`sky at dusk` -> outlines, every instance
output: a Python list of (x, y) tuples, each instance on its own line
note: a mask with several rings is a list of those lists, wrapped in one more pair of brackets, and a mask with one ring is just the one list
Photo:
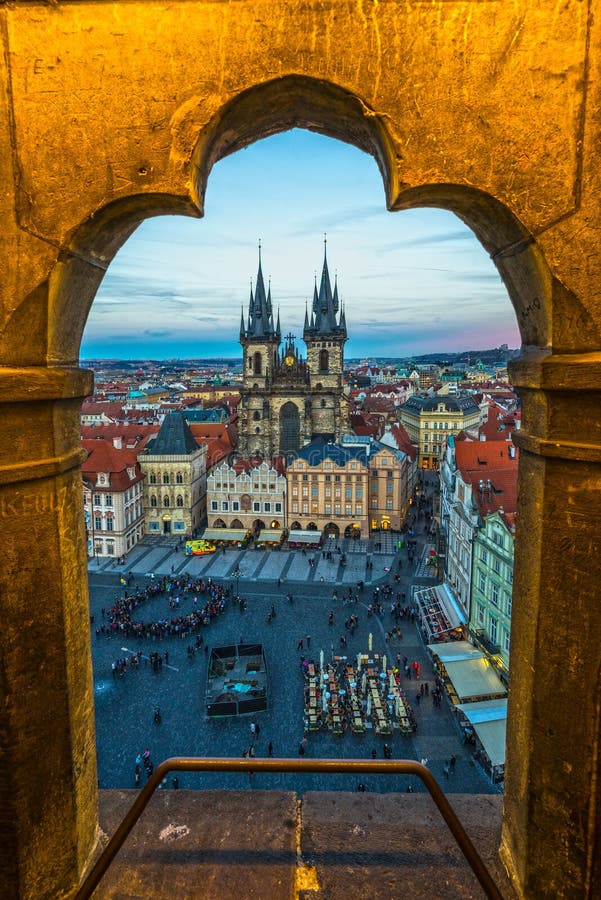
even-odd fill
[(152, 358), (240, 356), (238, 339), (241, 303), (247, 311), (250, 281), (256, 277), (259, 238), (262, 244), (263, 274), (271, 283), (273, 305), (280, 308), (282, 332), (302, 337), (305, 303), (312, 298), (315, 273), (321, 274), (326, 232), (328, 264), (332, 278), (337, 271), (340, 300), (345, 304), (349, 340), (345, 349), (345, 357), (406, 356), (520, 344), (515, 316), (505, 289), (490, 258), (468, 228), (452, 214), (443, 210), (422, 209), (392, 213), (386, 210), (383, 183), (374, 158), (349, 145), (305, 131), (293, 130), (258, 142), (216, 164), (209, 177), (203, 220), (162, 216), (145, 221), (115, 256), (95, 299), (84, 334), (81, 358)]

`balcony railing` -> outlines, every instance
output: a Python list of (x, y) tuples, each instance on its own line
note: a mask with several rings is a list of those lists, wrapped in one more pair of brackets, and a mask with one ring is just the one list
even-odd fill
[(456, 815), (440, 786), (430, 771), (423, 765), (413, 760), (385, 761), (354, 759), (250, 759), (228, 758), (170, 758), (158, 765), (77, 891), (74, 900), (88, 900), (111, 864), (155, 792), (169, 773), (173, 771), (222, 771), (278, 773), (285, 772), (335, 774), (339, 773), (360, 774), (412, 775), (418, 777), (424, 784), (487, 897), (491, 900), (502, 900), (502, 896), (484, 863)]

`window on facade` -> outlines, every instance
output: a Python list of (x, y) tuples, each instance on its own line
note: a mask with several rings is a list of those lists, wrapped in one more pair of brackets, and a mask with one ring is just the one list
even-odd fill
[[(329, 486), (325, 488), (325, 498), (330, 499), (331, 499), (332, 494), (331, 489)], [(314, 491), (313, 496), (317, 497), (317, 491), (315, 488)]]
[(319, 356), (319, 372), (328, 372), (329, 364), (329, 355), (327, 350), (321, 350)]
[(211, 510), (216, 512), (219, 508), (219, 505), (217, 500), (212, 500), (211, 503)]
[(107, 550), (107, 555), (113, 556), (114, 554), (114, 545), (112, 541), (107, 541), (107, 546), (106, 544)]
[(260, 420), (261, 416), (260, 411), (255, 410), (253, 413), (253, 420), (256, 421)]
[(378, 501), (377, 497), (372, 497), (371, 504), (371, 505), (373, 509), (377, 509), (378, 505)]
[(168, 473), (164, 473), (162, 478), (163, 484), (169, 484), (169, 475)]
[(148, 523), (148, 527), (149, 531), (156, 532), (160, 530), (160, 526), (159, 522), (156, 521), (152, 521)]
[(362, 504), (357, 504), (356, 507), (356, 515), (358, 516), (362, 516)]
[(182, 474), (178, 472), (176, 475), (176, 484), (183, 484), (183, 476)]
[(93, 504), (97, 506), (101, 505), (101, 495), (99, 494), (94, 494), (93, 499)]
[(274, 509), (276, 513), (281, 513), (282, 511), (282, 503), (280, 502), (276, 502), (274, 505)]
[(512, 597), (511, 595), (506, 593), (505, 595), (506, 607), (507, 615), (511, 617), (512, 611)]
[(341, 490), (339, 486), (336, 486), (335, 489), (335, 497), (336, 499), (340, 499), (341, 497)]
[(262, 360), (260, 352), (256, 351), (253, 357), (254, 365), (254, 375), (260, 375), (262, 371)]
[(183, 497), (182, 495), (178, 495), (176, 499), (176, 506), (179, 507), (183, 507)]
[(386, 509), (390, 511), (391, 510), (393, 509), (393, 501), (391, 500), (387, 500), (386, 503)]
[(240, 502), (238, 501), (233, 501), (232, 504), (232, 510), (237, 512), (238, 511), (240, 510)]
[(394, 487), (393, 483), (387, 483), (386, 490), (387, 495), (392, 495), (394, 491)]
[(507, 652), (509, 652), (510, 648), (510, 632), (505, 629), (503, 629), (503, 649)]
[(101, 517), (95, 517), (94, 520), (94, 526), (97, 531), (102, 530), (102, 521)]
[(113, 531), (113, 520), (112, 518), (108, 518), (106, 522), (106, 530), (109, 531)]
[(393, 479), (393, 471), (391, 470), (387, 470), (387, 478), (391, 479), (392, 477)]
[(158, 507), (157, 506), (157, 497), (155, 496), (151, 496), (150, 499), (150, 506), (154, 508)]
[(331, 475), (327, 474), (325, 476), (325, 481), (327, 482), (331, 482)]
[(495, 644), (497, 643), (497, 638), (498, 624), (497, 619), (491, 616), (490, 621), (490, 638), (492, 643)]
[(265, 502), (264, 505), (264, 512), (268, 513), (271, 512), (271, 502)]
[(486, 579), (484, 575), (485, 574), (479, 573), (479, 590), (483, 592), (485, 591), (486, 585)]
[(482, 548), (480, 557), (482, 562), (486, 564), (487, 560), (488, 554), (486, 549)]
[(261, 512), (261, 506), (260, 502), (254, 500), (253, 505), (253, 511), (257, 513)]
[(500, 562), (496, 557), (494, 560), (493, 558), (492, 566), (493, 570), (496, 574), (500, 574), (501, 567)]
[(302, 481), (304, 482), (308, 481), (308, 474), (303, 474), (302, 477)]
[(295, 486), (293, 486), (292, 491), (292, 496), (293, 498), (297, 498), (298, 496), (298, 488)]
[(178, 521), (174, 522), (173, 528), (175, 532), (181, 532), (185, 531), (185, 523), (182, 521)]
[(330, 516), (331, 514), (331, 504), (327, 503), (325, 505), (325, 514), (326, 516)]
[(108, 508), (113, 506), (113, 499), (111, 494), (106, 494), (105, 497), (105, 504)]
[(293, 502), (292, 505), (292, 512), (294, 513), (298, 513), (298, 502)]
[(166, 508), (170, 506), (170, 499), (168, 495), (163, 498), (163, 506)]
[(356, 487), (355, 496), (357, 501), (358, 500), (362, 500), (362, 494), (363, 492), (362, 487)]
[(478, 623), (480, 624), (484, 624), (485, 616), (485, 609), (481, 604), (477, 604), (477, 613)]
[(335, 504), (334, 507), (334, 514), (339, 516), (340, 514), (341, 516), (341, 505), (339, 504)]
[(303, 514), (308, 514), (309, 510), (309, 506), (307, 502), (303, 502), (302, 506), (302, 510)]
[(345, 515), (349, 517), (352, 516), (352, 508), (351, 504), (346, 504), (345, 507)]
[(341, 476), (339, 475), (335, 475), (334, 478), (335, 482), (340, 482), (341, 480)]
[(493, 582), (491, 584), (491, 602), (496, 606), (498, 606), (499, 600), (499, 589), (498, 585)]

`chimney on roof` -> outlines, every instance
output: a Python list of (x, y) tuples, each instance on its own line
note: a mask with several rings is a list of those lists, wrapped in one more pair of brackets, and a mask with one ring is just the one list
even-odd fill
[(511, 459), (515, 459), (515, 446), (511, 443), (508, 448), (509, 458)]
[(114, 436), (113, 439), (113, 445), (115, 449), (121, 450), (122, 448), (122, 437), (120, 436)]

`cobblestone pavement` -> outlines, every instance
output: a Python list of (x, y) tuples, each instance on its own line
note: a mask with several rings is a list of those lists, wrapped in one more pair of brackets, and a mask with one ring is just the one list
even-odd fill
[[(262, 642), (269, 671), (270, 700), (268, 710), (251, 718), (261, 727), (255, 743), (255, 756), (267, 756), (267, 744), (271, 740), (275, 757), (296, 757), (303, 734), (303, 681), (297, 642), (303, 638), (306, 657), (317, 659), (322, 648), (327, 659), (340, 651), (340, 635), (346, 635), (348, 658), (368, 649), (369, 632), (373, 635), (373, 652), (387, 653), (390, 659), (398, 653), (421, 665), (422, 679), (433, 685), (434, 673), (417, 627), (404, 619), (402, 641), (386, 644), (385, 633), (393, 623), (388, 609), (382, 619), (366, 615), (374, 587), (366, 586), (357, 605), (347, 606), (332, 597), (335, 590), (341, 599), (346, 592), (345, 573), (337, 564), (336, 581), (330, 577), (329, 561), (321, 559), (311, 568), (303, 554), (246, 552), (235, 556), (221, 555), (220, 571), (230, 576), (237, 563), (245, 573), (247, 556), (258, 560), (250, 577), (240, 576), (239, 591), (249, 602), (245, 613), (232, 605), (202, 633), (208, 647), (238, 642)], [(249, 717), (215, 720), (206, 718), (204, 703), (208, 657), (201, 651), (189, 657), (190, 637), (150, 641), (95, 634), (102, 621), (102, 613), (123, 590), (119, 583), (120, 569), (90, 573), (90, 593), (99, 781), (101, 788), (134, 787), (135, 755), (149, 747), (154, 763), (170, 756), (240, 756), (251, 742)], [(446, 701), (437, 710), (429, 697), (415, 704), (416, 682), (403, 679), (403, 686), (415, 710), (418, 727), (416, 734), (387, 737), (395, 758), (428, 759), (428, 765), (448, 792), (497, 793), (500, 789), (492, 784), (461, 743), (459, 727)], [(181, 774), (180, 787), (310, 790), (354, 790), (357, 786), (344, 775), (221, 775)], [(308, 736), (307, 755), (316, 757), (369, 758), (373, 747), (381, 759), (384, 739), (371, 734), (336, 736), (322, 732)], [(171, 557), (180, 561), (179, 570), (216, 575), (216, 558), (181, 559), (177, 554), (161, 561), (151, 545), (153, 572), (171, 571)], [(405, 790), (410, 782), (416, 792), (422, 789), (417, 779), (377, 776), (361, 778), (367, 789), (380, 792)], [(164, 594), (137, 609), (139, 619), (154, 620), (171, 614)], [(112, 676), (111, 661), (140, 649), (143, 655), (139, 669)], [(308, 574), (304, 581), (276, 583), (282, 571), (274, 562), (286, 556), (287, 572), (303, 564)], [(404, 552), (400, 583), (394, 586), (409, 598), (412, 579)], [(151, 651), (168, 652), (168, 663), (156, 674), (147, 661)], [(343, 625), (353, 611), (359, 615), (359, 626), (353, 638)], [(373, 566), (372, 583), (390, 580), (385, 565)], [(453, 753), (457, 758), (456, 773), (446, 779), (442, 766)], [(192, 611), (193, 597), (183, 594), (178, 613)], [(162, 724), (153, 724), (153, 708), (160, 705)], [(140, 568), (145, 569), (148, 553), (139, 553)], [(381, 552), (381, 560), (398, 563), (389, 553)], [(267, 614), (274, 604), (276, 618), (268, 624)], [(334, 610), (334, 626), (328, 626), (328, 611)], [(127, 570), (137, 569), (131, 553)], [(292, 604), (284, 596), (289, 589), (294, 594)], [(138, 585), (146, 582), (145, 576), (136, 576)], [(231, 576), (222, 580), (235, 585)], [(307, 651), (307, 634), (312, 638)]]

